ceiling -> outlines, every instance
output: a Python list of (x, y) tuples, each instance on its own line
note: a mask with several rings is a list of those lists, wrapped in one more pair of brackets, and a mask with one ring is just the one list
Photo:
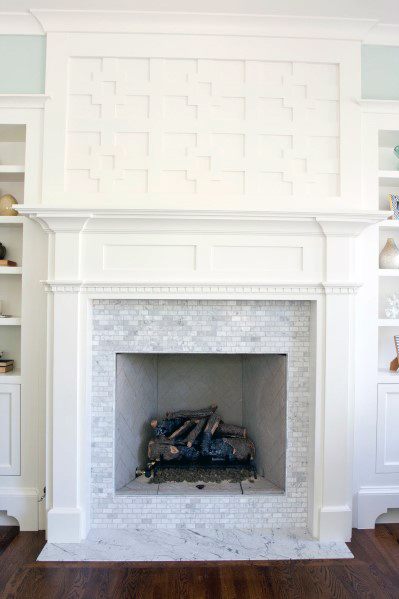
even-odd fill
[(393, 0), (84, 0), (20, 0), (0, 0), (0, 11), (14, 13), (27, 12), (32, 9), (95, 10), (155, 11), (171, 12), (216, 13), (274, 15), (284, 15), (351, 18), (360, 19), (374, 19), (387, 24), (399, 24), (399, 0)]

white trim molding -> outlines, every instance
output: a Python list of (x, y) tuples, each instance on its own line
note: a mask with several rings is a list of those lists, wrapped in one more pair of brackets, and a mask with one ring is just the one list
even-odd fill
[(378, 20), (368, 19), (334, 18), (282, 15), (210, 13), (188, 13), (182, 12), (136, 11), (66, 10), (31, 9), (31, 12), (36, 18), (46, 33), (52, 32), (139, 33), (229, 35), (238, 35), (280, 37), (302, 37), (324, 39), (363, 40), (372, 29), (378, 24)]
[[(143, 223), (146, 230), (158, 232), (165, 229), (166, 222), (169, 230), (181, 230), (193, 232), (193, 227), (204, 232), (208, 224), (213, 223), (212, 231), (215, 232), (215, 224), (218, 229), (224, 231), (233, 223), (238, 224), (240, 234), (252, 223), (258, 230), (265, 230), (265, 226), (272, 227), (276, 232), (296, 235), (301, 232), (320, 234), (321, 229), (327, 236), (357, 236), (364, 228), (388, 218), (392, 213), (388, 211), (377, 210), (371, 211), (352, 211), (316, 212), (221, 210), (191, 210), (115, 208), (74, 208), (20, 205), (18, 209), (20, 213), (36, 220), (48, 231), (80, 231), (100, 233), (105, 232), (133, 232), (136, 223)], [(234, 231), (238, 231), (235, 224)], [(311, 232), (309, 225), (313, 228)]]
[(243, 296), (248, 297), (266, 297), (271, 295), (286, 296), (301, 296), (355, 294), (361, 286), (360, 282), (340, 283), (280, 283), (260, 285), (256, 284), (251, 285), (247, 283), (230, 285), (221, 285), (212, 283), (192, 284), (171, 283), (164, 285), (157, 283), (129, 284), (125, 282), (87, 281), (52, 281), (48, 280), (43, 282), (47, 293), (84, 293), (94, 297), (106, 295), (112, 296), (159, 298), (181, 297), (188, 298), (197, 297), (234, 298)]
[(0, 491), (0, 511), (5, 510), (8, 516), (11, 516), (17, 519), (20, 527), (20, 531), (34, 531), (38, 530), (38, 494), (37, 489), (31, 488), (2, 488)]
[(44, 31), (39, 21), (32, 13), (24, 12), (0, 12), (0, 35), (8, 35), (12, 34), (23, 35), (44, 35)]
[(399, 486), (364, 486), (359, 489), (357, 496), (357, 506), (358, 520), (357, 525), (359, 529), (369, 529), (374, 528), (377, 518), (382, 514), (386, 513), (390, 509), (398, 508), (399, 504)]
[[(363, 113), (382, 114), (386, 114), (399, 115), (399, 101), (391, 100), (367, 99), (360, 99), (359, 102), (361, 109)], [(399, 39), (398, 42), (399, 45)]]
[(46, 100), (49, 99), (49, 96), (42, 94), (0, 94), (0, 108), (30, 109), (33, 108), (39, 109), (43, 109), (45, 105)]

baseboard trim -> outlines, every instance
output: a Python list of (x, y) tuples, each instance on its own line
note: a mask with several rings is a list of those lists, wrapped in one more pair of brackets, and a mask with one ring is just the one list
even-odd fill
[(47, 538), (48, 542), (57, 543), (79, 543), (82, 539), (82, 516), (80, 508), (52, 508), (47, 515)]
[(349, 506), (343, 505), (345, 506), (326, 506), (320, 509), (319, 540), (324, 542), (329, 541), (350, 541), (352, 528), (352, 511)]
[(36, 531), (39, 529), (38, 514), (38, 494), (36, 489), (32, 488), (9, 488), (5, 489), (0, 489), (0, 511), (6, 511), (7, 515), (16, 518), (19, 524), (21, 531)]
[(362, 529), (367, 529), (374, 528), (377, 518), (381, 515), (385, 513), (391, 508), (397, 508), (399, 505), (399, 486), (369, 486), (360, 488), (357, 494), (357, 528)]

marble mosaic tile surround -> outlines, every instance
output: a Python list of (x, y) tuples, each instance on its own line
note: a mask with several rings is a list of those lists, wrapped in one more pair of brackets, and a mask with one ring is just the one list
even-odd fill
[[(290, 527), (305, 528), (307, 519), (308, 465), (310, 394), (310, 301), (126, 300), (108, 300), (93, 300), (92, 365), (92, 439), (91, 528), (251, 528)], [(284, 495), (228, 496), (215, 495), (199, 496), (125, 496), (114, 493), (114, 445), (115, 353), (135, 353), (260, 353), (287, 354), (287, 464), (286, 491)]]

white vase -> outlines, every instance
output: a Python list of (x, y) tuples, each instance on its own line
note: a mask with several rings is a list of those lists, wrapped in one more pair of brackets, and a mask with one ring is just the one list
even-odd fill
[(388, 238), (386, 243), (379, 256), (379, 267), (382, 269), (399, 269), (399, 250), (393, 238)]

